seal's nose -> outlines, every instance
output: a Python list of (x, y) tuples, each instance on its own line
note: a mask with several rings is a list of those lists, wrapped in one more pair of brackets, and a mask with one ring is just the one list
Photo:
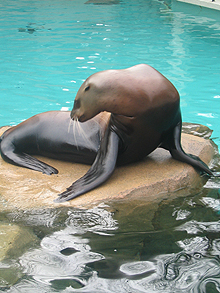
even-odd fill
[(77, 111), (79, 111), (80, 107), (80, 100), (75, 98), (74, 103), (74, 105), (70, 115), (71, 119), (74, 120), (78, 119), (79, 118), (78, 116), (80, 115), (77, 115)]
[(76, 117), (74, 109), (73, 108), (70, 114), (70, 116), (72, 120), (76, 120)]

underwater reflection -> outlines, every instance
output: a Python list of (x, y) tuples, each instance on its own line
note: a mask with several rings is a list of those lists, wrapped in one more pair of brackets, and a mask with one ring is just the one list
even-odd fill
[[(154, 263), (156, 260), (156, 272), (151, 275), (141, 279), (138, 281), (129, 281), (131, 287), (138, 289), (136, 292), (206, 292), (220, 292), (220, 271), (219, 260), (210, 256), (206, 256), (199, 253), (194, 253), (190, 254), (188, 253), (182, 252), (178, 254), (165, 255), (161, 255), (154, 259)], [(148, 266), (152, 268), (153, 264), (149, 266), (149, 262), (146, 262)], [(131, 264), (127, 264), (128, 267), (132, 265)], [(130, 273), (129, 269), (127, 273), (128, 274)], [(213, 291), (211, 291), (211, 287)]]
[[(28, 223), (48, 227), (38, 246), (30, 249), (20, 257), (18, 261), (22, 275), (18, 281), (5, 292), (72, 292), (105, 293), (142, 292), (185, 293), (220, 292), (220, 238), (216, 237), (219, 233), (220, 228), (218, 221), (212, 221), (203, 222), (198, 220), (193, 211), (197, 202), (210, 205), (214, 211), (216, 201), (210, 197), (205, 196), (196, 200), (184, 199), (166, 204), (158, 204), (139, 205), (130, 204), (130, 209), (125, 207), (125, 201), (114, 213), (102, 206), (87, 210), (70, 209), (53, 211), (33, 211), (25, 214), (26, 220), (18, 214), (14, 214), (14, 218), (21, 220), (21, 218)], [(53, 225), (50, 219), (48, 226), (49, 212), (53, 217)], [(169, 218), (169, 224), (172, 228), (167, 227), (168, 216), (172, 217), (173, 222)], [(177, 211), (184, 211), (184, 217), (178, 215)], [(145, 220), (137, 217), (145, 214)], [(62, 226), (57, 225), (62, 219)], [(128, 228), (128, 217), (131, 221)], [(123, 213), (119, 212), (123, 206)], [(193, 220), (189, 219), (193, 213)]]
[(87, 284), (87, 280), (91, 279), (96, 273), (86, 265), (90, 263), (104, 259), (104, 256), (99, 253), (92, 252), (89, 244), (89, 240), (86, 237), (80, 236), (89, 231), (92, 231), (96, 233), (101, 233), (110, 230), (115, 230), (117, 227), (116, 223), (112, 218), (111, 213), (99, 208), (93, 208), (95, 209), (84, 211), (76, 210), (67, 212), (68, 217), (65, 222), (66, 228), (55, 232), (50, 235), (43, 238), (40, 244), (40, 248), (32, 249), (30, 250), (20, 257), (20, 263), (23, 269), (23, 273), (32, 277), (35, 281), (46, 284), (55, 283), (59, 280), (71, 280), (71, 284), (74, 280), (76, 287), (82, 287)]
[(86, 264), (91, 262), (100, 260), (104, 258), (101, 254), (92, 252), (87, 240), (75, 235), (75, 231), (68, 228), (62, 231), (56, 232), (52, 235), (43, 239), (41, 243), (41, 248), (32, 250), (23, 255), (20, 259), (20, 263), (24, 269), (25, 274), (33, 276), (34, 279), (40, 282), (47, 283), (56, 280), (73, 279), (80, 284), (84, 284), (84, 279), (88, 279), (92, 277), (93, 273), (91, 269), (85, 268)]

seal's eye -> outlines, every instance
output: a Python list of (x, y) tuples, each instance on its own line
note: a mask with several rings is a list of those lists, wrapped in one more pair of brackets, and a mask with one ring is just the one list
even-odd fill
[(88, 91), (90, 88), (89, 84), (85, 89), (85, 91)]
[(76, 109), (80, 108), (80, 101), (79, 100), (75, 100), (74, 103), (74, 109)]

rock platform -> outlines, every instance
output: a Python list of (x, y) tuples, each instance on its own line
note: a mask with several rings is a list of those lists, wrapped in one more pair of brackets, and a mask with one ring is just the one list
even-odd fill
[[(151, 202), (156, 201), (173, 196), (183, 196), (199, 190), (203, 186), (205, 178), (200, 176), (193, 168), (187, 164), (172, 159), (168, 151), (161, 149), (157, 149), (141, 162), (122, 167), (117, 168), (109, 180), (98, 188), (68, 202), (59, 204), (53, 202), (57, 195), (63, 191), (88, 170), (90, 166), (60, 161), (44, 158), (39, 158), (43, 161), (53, 166), (59, 170), (59, 174), (49, 176), (38, 172), (8, 164), (0, 158), (0, 206), (1, 210), (16, 209), (24, 209), (48, 207), (53, 208), (63, 206), (83, 208), (90, 207), (101, 202), (108, 202), (125, 198), (132, 198), (144, 200)], [(182, 145), (185, 152), (199, 156), (205, 163), (210, 164), (215, 152), (210, 140), (193, 135), (182, 133)], [(0, 130), (0, 135), (8, 128), (2, 127)]]

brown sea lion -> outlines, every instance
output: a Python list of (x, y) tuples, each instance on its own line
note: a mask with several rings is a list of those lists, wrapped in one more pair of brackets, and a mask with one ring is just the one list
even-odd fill
[(48, 174), (57, 173), (57, 169), (40, 162), (29, 154), (38, 154), (54, 158), (90, 164), (93, 164), (86, 174), (75, 182), (60, 195), (56, 202), (60, 202), (72, 199), (100, 185), (110, 177), (114, 170), (116, 165), (123, 165), (141, 160), (158, 147), (169, 150), (173, 158), (188, 163), (200, 171), (212, 175), (213, 174), (206, 164), (197, 157), (184, 152), (180, 143), (182, 123), (181, 118), (179, 94), (171, 82), (151, 66), (144, 64), (140, 64), (127, 69), (119, 70), (109, 70), (96, 73), (90, 76), (82, 85), (77, 93), (71, 115), (74, 127), (80, 126), (82, 131), (75, 131), (72, 136), (68, 130), (71, 120), (68, 112), (59, 112), (55, 111), (43, 113), (35, 116), (5, 132), (1, 138), (1, 156), (8, 162)]

